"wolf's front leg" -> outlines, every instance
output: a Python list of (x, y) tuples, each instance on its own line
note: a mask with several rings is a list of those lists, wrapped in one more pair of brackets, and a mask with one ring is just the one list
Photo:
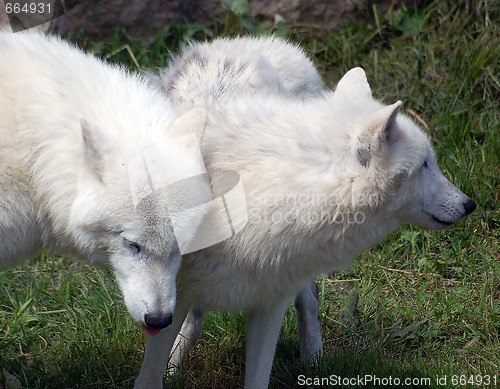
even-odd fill
[(181, 304), (179, 300), (173, 315), (173, 321), (171, 325), (155, 336), (148, 336), (144, 360), (138, 377), (135, 382), (134, 389), (146, 389), (157, 388), (159, 389), (163, 387), (163, 378), (171, 350), (175, 339), (186, 317), (189, 307)]
[(290, 299), (287, 297), (272, 303), (263, 308), (254, 311), (249, 313), (247, 325), (246, 354), (245, 389), (264, 389), (268, 387), (269, 380), (277, 341), (282, 322)]
[(322, 355), (323, 350), (319, 312), (319, 304), (317, 287), (314, 280), (309, 280), (306, 284), (300, 291), (296, 298), (295, 303), (297, 314), (297, 322), (299, 330), (300, 348), (300, 355), (302, 361), (310, 360), (316, 363)]
[(0, 267), (13, 266), (28, 258), (32, 258), (42, 247), (42, 233), (38, 222), (37, 209), (31, 197), (32, 189), (26, 184), (22, 178), (17, 177), (18, 182), (15, 181), (16, 177), (16, 173), (21, 174), (15, 169), (11, 169), (9, 165), (5, 166), (4, 161), (13, 161), (14, 151), (9, 151), (8, 147), (2, 150), (1, 162), (3, 178), (0, 178)]
[(204, 316), (203, 310), (199, 309), (191, 309), (187, 315), (181, 329), (176, 338), (172, 349), (168, 366), (168, 376), (173, 375), (177, 373), (185, 355), (194, 345), (201, 332)]

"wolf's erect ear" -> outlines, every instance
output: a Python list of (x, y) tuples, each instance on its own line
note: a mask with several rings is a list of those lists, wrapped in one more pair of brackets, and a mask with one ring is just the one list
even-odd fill
[(80, 121), (85, 154), (87, 161), (93, 169), (100, 179), (102, 179), (102, 174), (104, 167), (104, 161), (105, 155), (110, 151), (110, 143), (108, 137), (102, 129), (82, 118)]
[(363, 69), (359, 67), (357, 67), (348, 71), (341, 79), (337, 85), (335, 93), (346, 94), (350, 94), (353, 96), (361, 96), (370, 97), (372, 96), (370, 87), (367, 80), (366, 75)]
[(379, 128), (378, 134), (378, 138), (381, 143), (385, 144), (389, 143), (395, 139), (395, 129), (396, 119), (399, 112), (402, 106), (402, 101), (398, 101), (391, 105), (384, 108), (378, 112), (374, 120), (374, 124)]
[(381, 109), (375, 113), (367, 129), (358, 139), (357, 156), (358, 160), (362, 166), (366, 167), (369, 165), (373, 155), (382, 156), (393, 142), (397, 139), (396, 118), (402, 106), (402, 101), (395, 102), (396, 103)]
[(178, 117), (170, 127), (167, 132), (172, 136), (178, 136), (185, 135), (190, 133), (194, 133), (199, 143), (201, 144), (206, 124), (207, 114), (205, 110), (201, 108), (195, 108)]

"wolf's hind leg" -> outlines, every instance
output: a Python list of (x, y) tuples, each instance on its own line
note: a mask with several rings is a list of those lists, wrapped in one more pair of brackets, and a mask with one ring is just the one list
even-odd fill
[(322, 355), (323, 350), (319, 312), (318, 290), (313, 280), (309, 280), (306, 284), (300, 291), (295, 300), (295, 305), (297, 313), (297, 322), (299, 330), (300, 348), (300, 354), (301, 360), (305, 361), (310, 360), (316, 363)]

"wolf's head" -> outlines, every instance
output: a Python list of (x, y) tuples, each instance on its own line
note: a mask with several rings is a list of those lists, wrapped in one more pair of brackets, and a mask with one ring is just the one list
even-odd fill
[[(116, 276), (128, 309), (133, 317), (150, 334), (154, 335), (171, 323), (176, 301), (176, 276), (181, 263), (181, 251), (174, 230), (175, 225), (183, 226), (185, 235), (195, 232), (203, 216), (202, 211), (197, 214), (172, 213), (187, 199), (200, 203), (195, 197), (207, 191), (196, 187), (177, 185), (173, 194), (167, 184), (199, 173), (200, 165), (197, 160), (189, 167), (189, 158), (184, 147), (172, 141), (181, 134), (192, 134), (195, 140), (201, 136), (205, 125), (205, 113), (201, 110), (193, 110), (178, 118), (169, 128), (154, 134), (154, 139), (143, 139), (139, 137), (133, 143), (129, 138), (118, 139), (102, 129), (83, 120), (81, 124), (84, 150), (80, 186), (71, 210), (69, 226), (79, 252), (89, 256), (93, 262), (111, 266)], [(184, 240), (190, 240), (189, 236), (183, 236)]]
[[(444, 229), (474, 211), (476, 204), (444, 177), (438, 168), (433, 150), (427, 137), (414, 122), (400, 112), (402, 105), (400, 101), (388, 106), (384, 106), (373, 98), (365, 73), (361, 68), (353, 68), (339, 82), (335, 92), (335, 99), (352, 106), (354, 110), (363, 114), (353, 116), (353, 126), (350, 134), (352, 155), (350, 159), (358, 165), (354, 168), (362, 179), (358, 181), (382, 193), (387, 206), (383, 208), (401, 223), (411, 223), (434, 229)], [(360, 191), (367, 189), (359, 187)]]

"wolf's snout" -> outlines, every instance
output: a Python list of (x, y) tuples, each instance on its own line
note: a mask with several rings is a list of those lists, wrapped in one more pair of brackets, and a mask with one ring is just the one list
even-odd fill
[(464, 204), (464, 208), (466, 215), (468, 215), (472, 213), (476, 208), (477, 206), (475, 202), (469, 198)]
[(172, 314), (170, 313), (165, 314), (159, 313), (156, 313), (152, 314), (145, 314), (144, 317), (144, 321), (146, 326), (150, 328), (157, 329), (162, 329), (168, 327), (172, 322)]

